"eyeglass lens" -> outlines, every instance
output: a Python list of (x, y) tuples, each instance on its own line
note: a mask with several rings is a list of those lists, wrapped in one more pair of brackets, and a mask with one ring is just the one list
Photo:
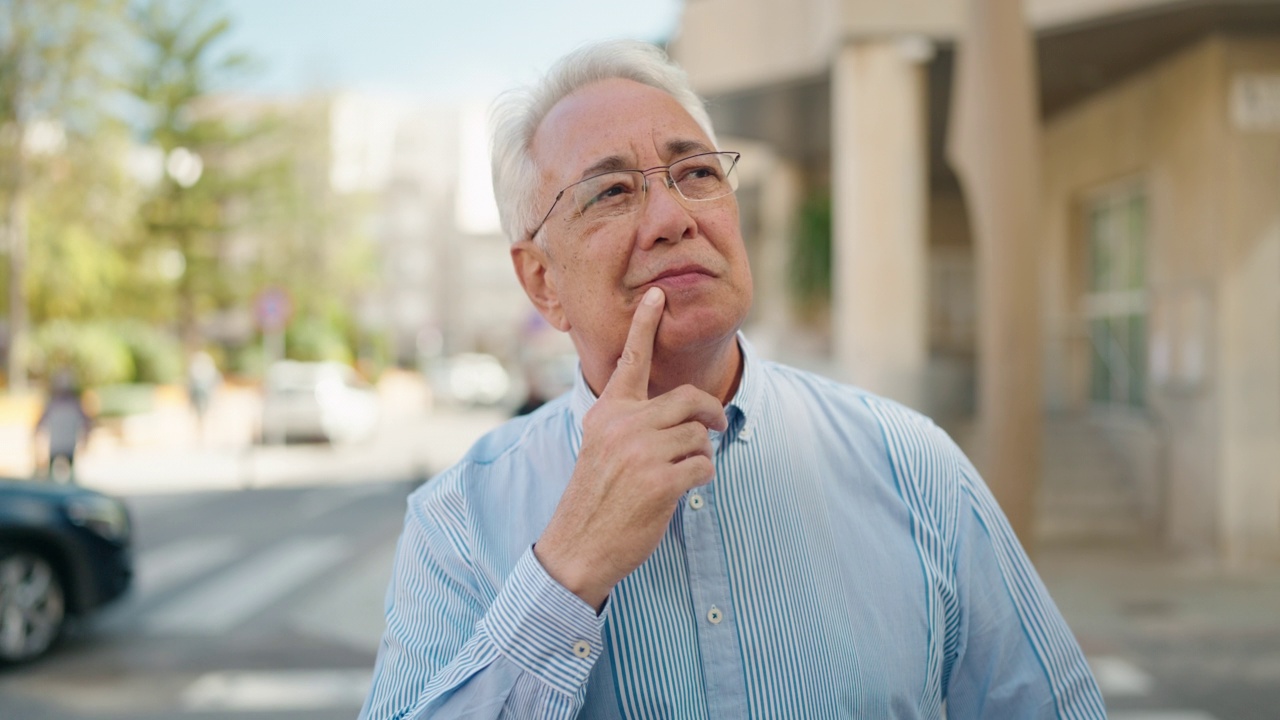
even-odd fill
[[(573, 187), (574, 206), (580, 218), (590, 222), (634, 213), (643, 203), (647, 185), (644, 173), (637, 170), (609, 172), (583, 181)], [(687, 158), (672, 164), (668, 171), (672, 184), (683, 198), (693, 201), (718, 199), (732, 193), (736, 186), (736, 178), (733, 173), (736, 158), (730, 153), (708, 153)]]

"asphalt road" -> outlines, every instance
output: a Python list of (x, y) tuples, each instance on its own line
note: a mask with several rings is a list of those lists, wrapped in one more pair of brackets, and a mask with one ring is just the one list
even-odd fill
[(0, 720), (116, 720), (298, 718), (354, 718), (367, 690), (382, 624), (382, 604), (410, 481), (372, 484), (138, 496), (129, 499), (137, 530), (137, 580), (133, 593), (104, 613), (73, 629), (51, 656), (35, 664), (0, 671)]

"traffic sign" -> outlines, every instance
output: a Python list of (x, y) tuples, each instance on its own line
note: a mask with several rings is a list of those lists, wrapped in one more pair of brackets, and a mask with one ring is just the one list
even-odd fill
[(260, 328), (267, 331), (279, 331), (286, 325), (292, 312), (291, 302), (286, 292), (279, 288), (269, 288), (262, 291), (256, 296), (254, 304), (255, 318)]

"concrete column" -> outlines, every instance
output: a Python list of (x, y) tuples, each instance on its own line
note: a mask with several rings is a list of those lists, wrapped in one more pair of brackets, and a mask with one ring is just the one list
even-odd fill
[(832, 75), (833, 149), (833, 346), (836, 363), (844, 380), (921, 409), (926, 401), (924, 384), (927, 359), (927, 156), (926, 73), (918, 54), (894, 39), (849, 43), (838, 51)]
[(760, 217), (760, 238), (758, 261), (753, 269), (756, 285), (757, 298), (763, 302), (758, 305), (757, 342), (762, 351), (773, 357), (782, 357), (789, 341), (794, 322), (789, 279), (791, 249), (794, 241), (796, 217), (800, 201), (801, 183), (800, 172), (796, 166), (780, 158), (773, 158), (766, 176), (762, 179)]

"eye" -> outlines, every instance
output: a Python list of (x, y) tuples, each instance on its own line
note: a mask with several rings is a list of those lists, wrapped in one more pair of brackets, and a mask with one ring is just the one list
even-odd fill
[(718, 177), (718, 174), (715, 169), (709, 166), (701, 166), (693, 169), (688, 175), (689, 177), (698, 178), (707, 178)]
[(578, 207), (581, 213), (611, 208), (626, 204), (636, 193), (637, 181), (628, 174), (622, 173), (612, 173), (582, 184), (577, 191)]

